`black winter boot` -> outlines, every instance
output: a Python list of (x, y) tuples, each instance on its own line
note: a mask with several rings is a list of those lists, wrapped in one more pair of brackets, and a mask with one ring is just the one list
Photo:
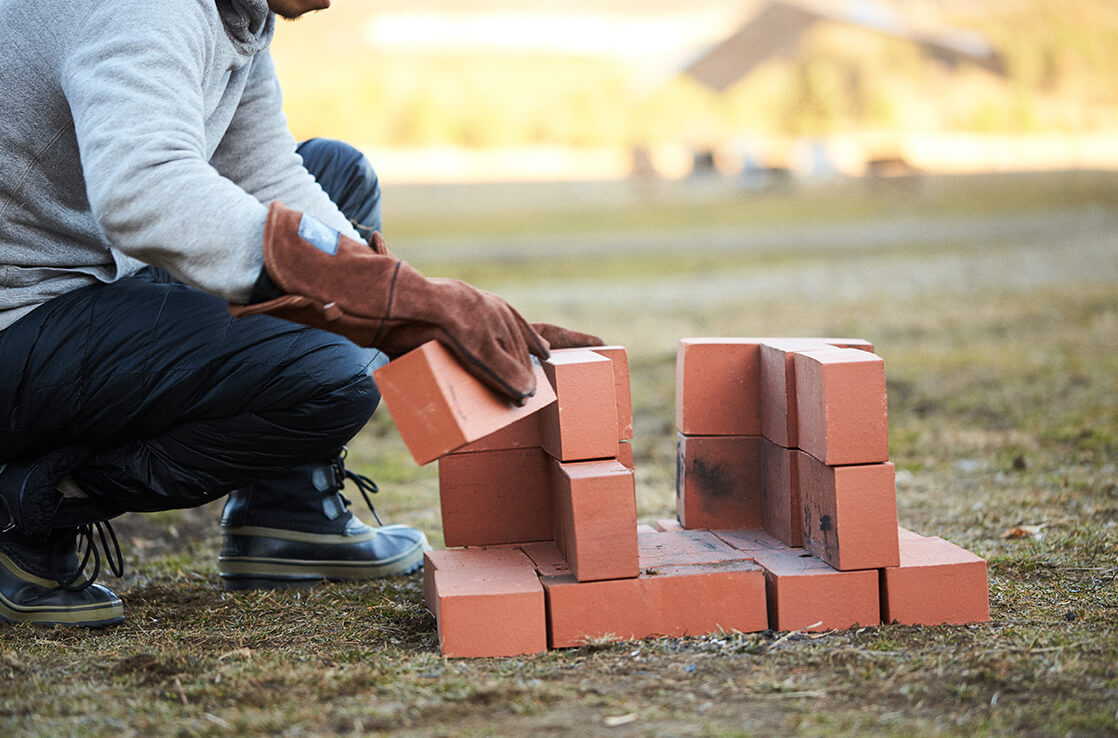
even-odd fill
[(230, 494), (221, 517), (223, 544), (218, 562), (225, 589), (277, 588), (310, 584), (324, 580), (363, 580), (410, 573), (422, 567), (424, 551), (431, 549), (423, 532), (401, 524), (372, 528), (356, 518), (348, 508), (350, 503), (340, 492), (347, 478), (357, 485), (376, 518), (367, 491), (377, 491), (372, 481), (345, 469), (340, 458), (332, 462), (300, 467), (281, 479), (263, 480)]
[[(76, 528), (55, 529), (45, 536), (28, 536), (13, 530), (0, 533), (0, 619), (11, 622), (24, 622), (101, 627), (123, 622), (123, 604), (113, 591), (94, 582), (102, 566), (93, 533), (98, 533), (110, 569), (119, 577), (123, 570), (117, 539), (108, 522), (82, 525)], [(92, 557), (94, 571), (88, 575), (84, 572)], [(83, 545), (84, 549), (79, 560), (79, 550)]]

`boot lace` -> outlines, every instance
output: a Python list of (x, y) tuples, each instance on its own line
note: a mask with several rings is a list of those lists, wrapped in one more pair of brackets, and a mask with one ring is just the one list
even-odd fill
[[(339, 491), (343, 488), (346, 480), (351, 480), (361, 493), (371, 513), (379, 526), (384, 526), (370, 498), (370, 494), (375, 494), (379, 492), (379, 486), (369, 477), (345, 468), (344, 461), (347, 455), (347, 449), (343, 447), (342, 451), (335, 463), (335, 477), (337, 481), (337, 487)], [(344, 495), (340, 495), (347, 507), (352, 503)]]
[[(85, 548), (80, 563), (74, 572), (69, 577), (56, 573), (56, 579), (62, 589), (73, 592), (83, 591), (93, 584), (101, 570), (102, 554), (109, 569), (116, 577), (122, 577), (124, 572), (123, 557), (117, 537), (111, 524), (106, 520), (81, 525), (76, 528), (77, 540), (74, 545)], [(93, 572), (85, 578), (85, 570), (92, 557), (93, 563)], [(101, 551), (98, 550), (98, 538)]]

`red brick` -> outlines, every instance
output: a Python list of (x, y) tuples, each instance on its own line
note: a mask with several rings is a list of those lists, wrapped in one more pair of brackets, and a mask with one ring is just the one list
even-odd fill
[(797, 429), (795, 379), (793, 355), (804, 351), (825, 350), (831, 347), (856, 348), (873, 353), (873, 345), (862, 339), (836, 338), (767, 338), (762, 340), (760, 359), (761, 363), (761, 435), (779, 445), (792, 449), (798, 446)]
[(471, 442), (489, 435), (553, 403), (555, 394), (542, 368), (536, 365), (536, 393), (522, 406), (514, 405), (488, 388), (463, 369), (448, 350), (435, 341), (431, 341), (375, 370), (374, 379), (399, 432), (417, 464), (423, 465)]
[(578, 646), (590, 640), (605, 638), (627, 640), (658, 636), (686, 636), (728, 631), (752, 632), (766, 629), (767, 623), (763, 572), (750, 561), (740, 560), (705, 565), (664, 567), (654, 575), (642, 574), (639, 578), (581, 583), (572, 576), (541, 578), (547, 594), (549, 644), (554, 648)]
[(623, 346), (613, 346), (593, 347), (593, 352), (611, 359), (615, 380), (615, 394), (618, 417), (619, 440), (625, 441), (633, 439), (634, 434), (629, 365), (626, 350)]
[(547, 650), (547, 628), (545, 598), (534, 564), (524, 553), (516, 549), (461, 549), (452, 557), (444, 557), (441, 563), (429, 556), (425, 559), (431, 567), (431, 591), (435, 606), (441, 654), (450, 657), (497, 657), (541, 653)]
[(454, 453), (471, 453), (484, 451), (500, 450), (541, 447), (541, 442), (539, 428), (539, 413), (535, 413), (514, 422), (504, 428), (457, 449)]
[(633, 473), (615, 460), (576, 462), (560, 462), (552, 459), (552, 480), (554, 500), (555, 540), (576, 578), (583, 581), (636, 577), (639, 570), (636, 525), (636, 505)]
[(754, 561), (765, 570), (768, 600), (769, 628), (780, 631), (803, 629), (818, 631), (849, 628), (855, 625), (874, 625), (880, 623), (878, 576), (875, 570), (839, 571), (803, 549), (783, 548), (753, 551)]
[(768, 601), (769, 627), (775, 630), (824, 630), (849, 627), (856, 624), (869, 625), (879, 622), (879, 611), (876, 607), (879, 594), (876, 570), (838, 571), (804, 549), (787, 546), (773, 536), (758, 530), (740, 531), (715, 531), (719, 538), (748, 555), (765, 570)]
[(676, 423), (679, 431), (688, 435), (761, 435), (760, 412), (760, 338), (684, 338), (678, 344), (676, 375)]
[(802, 531), (804, 547), (839, 570), (868, 569), (899, 565), (899, 559), (894, 465), (890, 463), (829, 467), (806, 453), (800, 452), (796, 454), (804, 520)]
[(802, 546), (802, 529), (803, 521), (797, 465), (795, 461), (795, 450), (777, 445), (766, 439), (762, 443), (762, 527), (786, 545), (793, 547)]
[(924, 540), (926, 537), (916, 533), (901, 526), (898, 526), (898, 538), (900, 542), (907, 540)]
[(630, 441), (621, 441), (618, 445), (617, 459), (620, 463), (631, 471), (635, 471), (635, 462), (633, 449)]
[(540, 413), (540, 430), (542, 447), (552, 456), (562, 461), (616, 458), (619, 438), (614, 369), (614, 363), (609, 359), (586, 349), (555, 350), (543, 364), (543, 368), (559, 399)]
[(741, 528), (759, 527), (761, 523), (761, 438), (757, 436), (691, 436), (678, 433), (676, 490), (677, 516), (683, 527), (690, 529)]
[(437, 617), (437, 600), (434, 589), (434, 573), (440, 565), (451, 567), (455, 564), (455, 555), (459, 553), (460, 549), (453, 549), (449, 550), (440, 549), (425, 552), (424, 557), (423, 575), (424, 581), (424, 602), (428, 610)]
[(884, 363), (880, 357), (862, 350), (838, 348), (794, 354), (796, 393), (798, 447), (830, 465), (867, 464), (889, 460), (886, 385)]
[(763, 572), (750, 560), (731, 560), (691, 566), (664, 566), (642, 577), (649, 609), (646, 613), (646, 625), (650, 635), (683, 636), (735, 631), (754, 632), (765, 629), (767, 622)]
[(987, 567), (984, 559), (939, 537), (926, 538), (902, 534), (900, 542), (900, 567), (883, 568), (880, 573), (881, 599), (881, 617), (884, 622), (926, 625), (984, 622), (989, 620)]
[(459, 548), (437, 549), (425, 552), (423, 569), (424, 583), (424, 601), (427, 608), (434, 615), (438, 616), (438, 601), (434, 594), (434, 573), (439, 570), (468, 570), (472, 569), (489, 570), (504, 568), (518, 568), (522, 563), (522, 559), (516, 554), (523, 553), (518, 547), (503, 547), (487, 548)]
[(645, 591), (641, 578), (632, 578), (580, 583), (573, 575), (540, 577), (546, 596), (548, 643), (550, 648), (577, 647), (596, 639), (627, 640), (648, 637), (643, 611)]
[(539, 448), (526, 448), (468, 453), (456, 453), (445, 456), (439, 461), (439, 488), (444, 540), (447, 546), (476, 546), (546, 540), (552, 539), (554, 525), (552, 507), (549, 457)]
[(793, 357), (796, 352), (815, 350), (825, 350), (829, 347), (822, 339), (802, 338), (784, 338), (780, 339), (765, 339), (760, 348), (761, 406), (761, 434), (767, 439), (781, 446), (792, 448), (797, 447), (797, 430), (795, 379)]
[(676, 532), (651, 532), (638, 537), (639, 557), (640, 569), (645, 572), (671, 566), (684, 566), (719, 563), (727, 561), (749, 559), (748, 555), (732, 547), (713, 533), (705, 530), (683, 530)]

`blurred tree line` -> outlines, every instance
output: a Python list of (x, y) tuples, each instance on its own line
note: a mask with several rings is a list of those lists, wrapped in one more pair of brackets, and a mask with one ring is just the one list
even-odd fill
[(837, 24), (818, 24), (805, 35), (795, 56), (770, 60), (720, 95), (679, 74), (653, 87), (635, 84), (641, 70), (609, 58), (501, 53), (383, 53), (362, 44), (361, 25), (369, 12), (358, 3), (341, 4), (311, 20), (281, 26), (274, 49), (291, 125), (298, 136), (332, 135), (368, 146), (448, 146), (483, 147), (549, 144), (583, 146), (713, 142), (753, 135), (798, 136), (869, 130), (1009, 132), (1118, 130), (1118, 4), (1111, 0), (1021, 0), (984, 10), (981, 4), (957, 24), (983, 33), (1005, 57), (1005, 78), (966, 63), (950, 68), (904, 41)]

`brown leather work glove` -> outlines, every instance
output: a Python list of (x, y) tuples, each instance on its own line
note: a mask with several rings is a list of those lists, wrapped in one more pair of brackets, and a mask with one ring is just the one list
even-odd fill
[(547, 358), (549, 346), (507, 302), (495, 295), (458, 280), (426, 277), (388, 252), (378, 234), (369, 245), (341, 235), (319, 221), (276, 202), (270, 206), (263, 239), (265, 273), (284, 295), (252, 305), (229, 305), (234, 316), (267, 314), (338, 333), (362, 346), (379, 348), (393, 359), (430, 340), (437, 340), (451, 351), (466, 370), (493, 389), (522, 405), (536, 390), (530, 356)]
[(559, 349), (585, 347), (604, 346), (603, 340), (597, 336), (568, 329), (556, 325), (545, 323), (532, 323), (531, 326), (535, 332), (547, 341), (551, 349)]

